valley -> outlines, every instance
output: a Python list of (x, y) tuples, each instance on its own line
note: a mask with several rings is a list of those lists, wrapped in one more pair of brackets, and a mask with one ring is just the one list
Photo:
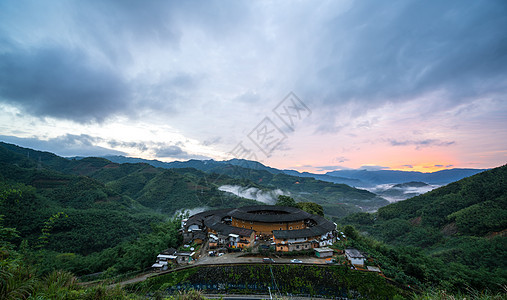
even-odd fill
[(169, 247), (180, 248), (184, 240), (179, 232), (182, 218), (205, 210), (231, 208), (253, 205), (275, 204), (279, 195), (295, 199), (296, 204), (313, 203), (347, 235), (348, 239), (333, 246), (357, 248), (367, 255), (374, 265), (380, 267), (387, 278), (402, 286), (414, 286), (419, 289), (446, 288), (458, 293), (470, 287), (476, 290), (488, 290), (496, 294), (506, 279), (503, 258), (507, 256), (505, 231), (506, 209), (506, 165), (439, 187), (422, 182), (404, 182), (384, 185), (382, 189), (359, 189), (343, 184), (319, 180), (312, 177), (296, 177), (260, 164), (235, 161), (231, 164), (193, 161), (170, 168), (156, 167), (145, 162), (119, 163), (102, 158), (67, 159), (53, 154), (0, 143), (0, 174), (3, 256), (13, 263), (21, 259), (37, 267), (37, 274), (46, 274), (62, 269), (85, 278), (94, 272), (103, 279), (148, 271), (156, 256)]

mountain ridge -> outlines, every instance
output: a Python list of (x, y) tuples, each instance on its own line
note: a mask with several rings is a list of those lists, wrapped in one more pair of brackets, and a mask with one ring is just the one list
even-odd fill
[(373, 184), (402, 183), (413, 181), (420, 181), (429, 184), (436, 184), (440, 185), (447, 184), (490, 169), (457, 168), (447, 169), (427, 173), (416, 171), (386, 170), (371, 171), (364, 169), (331, 171), (324, 174), (319, 174), (307, 172), (300, 172), (296, 170), (278, 169), (264, 165), (258, 162), (241, 159), (235, 159), (220, 161), (212, 160), (197, 160), (193, 159), (186, 161), (163, 162), (158, 160), (150, 160), (139, 158), (134, 158), (118, 155), (114, 156), (102, 156), (105, 158), (117, 163), (130, 162), (142, 162), (150, 164), (157, 167), (168, 168), (194, 167), (194, 168), (206, 171), (220, 165), (229, 164), (256, 170), (265, 170), (274, 174), (284, 173), (292, 176), (303, 177), (311, 177), (320, 180), (329, 182), (347, 184), (352, 186), (363, 187), (371, 186)]
[[(128, 196), (153, 209), (162, 209), (161, 212), (170, 213), (179, 208), (214, 207), (220, 202), (224, 203), (223, 196), (224, 192), (217, 191), (220, 185), (229, 185), (245, 187), (251, 187), (262, 190), (274, 190), (281, 189), (299, 202), (315, 202), (322, 205), (329, 216), (342, 217), (350, 213), (361, 211), (373, 211), (390, 202), (373, 193), (341, 184), (337, 184), (306, 177), (297, 177), (285, 174), (279, 170), (265, 166), (257, 162), (235, 159), (225, 162), (192, 160), (185, 162), (161, 163), (163, 162), (115, 156), (111, 158), (122, 163), (113, 162), (105, 158), (87, 157), (62, 158), (50, 153), (44, 153), (10, 144), (0, 143), (0, 145), (16, 153), (20, 157), (30, 157), (33, 165), (39, 164), (64, 173), (86, 176), (96, 179), (114, 189), (119, 193), (123, 193), (135, 187), (135, 191), (129, 192)], [(164, 204), (157, 207), (155, 199), (162, 199), (152, 190), (157, 189), (168, 191), (160, 179), (156, 189), (150, 182), (156, 179), (157, 174), (171, 178), (179, 182), (175, 188), (180, 192), (186, 190), (192, 197), (182, 194), (181, 199), (188, 199), (188, 206), (177, 207), (185, 204), (168, 193)], [(145, 165), (154, 168), (151, 172), (156, 174), (152, 177), (143, 171)], [(178, 181), (177, 176), (186, 176), (185, 181)], [(153, 167), (162, 163), (165, 168)], [(194, 188), (201, 189), (200, 193), (195, 193)], [(205, 200), (201, 199), (205, 194), (209, 196)], [(170, 204), (175, 201), (178, 205)]]
[(371, 171), (363, 169), (364, 170), (343, 170), (328, 172), (325, 175), (342, 177), (361, 180), (363, 183), (377, 184), (402, 183), (412, 181), (417, 181), (424, 182), (428, 184), (433, 184), (444, 185), (482, 172), (489, 169), (452, 168), (454, 169), (447, 169), (433, 172), (425, 173), (417, 171), (384, 170)]
[(413, 181), (420, 181), (429, 184), (433, 184), (444, 185), (481, 172), (485, 171), (490, 169), (457, 168), (447, 169), (427, 173), (416, 171), (386, 170), (371, 171), (364, 169), (331, 171), (324, 174), (319, 174), (307, 172), (300, 172), (296, 170), (278, 169), (264, 165), (258, 162), (241, 159), (235, 159), (220, 161), (212, 160), (197, 160), (193, 159), (186, 161), (163, 162), (158, 160), (150, 160), (116, 155), (114, 156), (102, 156), (113, 162), (119, 163), (130, 162), (128, 163), (141, 162), (150, 164), (157, 167), (168, 168), (172, 168), (193, 167), (200, 170), (207, 171), (217, 166), (228, 164), (234, 165), (256, 170), (265, 170), (274, 174), (284, 173), (292, 176), (303, 177), (309, 177), (328, 182), (347, 184), (352, 186), (363, 187), (367, 187), (373, 184), (402, 183)]

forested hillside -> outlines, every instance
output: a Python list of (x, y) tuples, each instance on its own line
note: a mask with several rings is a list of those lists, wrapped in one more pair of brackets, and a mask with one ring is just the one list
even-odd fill
[(376, 210), (390, 202), (368, 191), (354, 188), (343, 184), (337, 184), (314, 179), (292, 176), (254, 162), (241, 160), (232, 160), (228, 163), (212, 161), (195, 161), (169, 163), (171, 169), (156, 168), (146, 163), (115, 163), (103, 158), (92, 158), (66, 159), (47, 152), (41, 152), (16, 146), (11, 144), (0, 143), (0, 145), (17, 155), (15, 159), (10, 161), (29, 161), (33, 167), (40, 165), (44, 168), (68, 174), (88, 176), (99, 181), (116, 192), (130, 197), (143, 205), (162, 213), (173, 213), (180, 208), (213, 207), (220, 207), (232, 205), (248, 205), (256, 202), (236, 197), (231, 194), (220, 192), (217, 188), (222, 185), (236, 185), (244, 187), (253, 187), (263, 190), (281, 189), (298, 201), (305, 202), (311, 201), (322, 205), (327, 216), (342, 217), (355, 212)]
[[(242, 206), (257, 203), (217, 190), (220, 185), (252, 186), (261, 189), (279, 188), (290, 191), (298, 200), (322, 203), (325, 209), (342, 209), (337, 215), (345, 215), (350, 212), (349, 207), (372, 208), (383, 200), (368, 192), (341, 185), (328, 183), (309, 178), (300, 178), (280, 173), (271, 173), (261, 168), (255, 170), (233, 165), (215, 166), (206, 172), (192, 168), (161, 169), (142, 163), (114, 163), (104, 158), (65, 159), (49, 153), (36, 151), (2, 143), (0, 149), (0, 230), (2, 234), (1, 256), (14, 275), (25, 265), (36, 265), (38, 274), (45, 274), (57, 269), (69, 270), (79, 275), (101, 272), (106, 276), (142, 270), (150, 265), (157, 253), (168, 247), (177, 247), (181, 241), (178, 233), (179, 223), (172, 215), (182, 208), (206, 207), (211, 208)], [(507, 256), (506, 229), (507, 212), (506, 183), (507, 165), (465, 179), (414, 198), (383, 207), (373, 214), (363, 213), (354, 214), (341, 219), (342, 225), (353, 224), (361, 234), (348, 225), (343, 229), (349, 238), (346, 244), (363, 250), (382, 268), (385, 275), (401, 283), (426, 289), (433, 287), (459, 292), (468, 289), (500, 291), (507, 281), (507, 272), (503, 262)]]
[[(50, 153), (36, 151), (8, 144), (0, 143), (0, 153), (5, 164), (4, 173), (6, 179), (34, 186), (43, 189), (48, 185), (54, 185), (58, 187), (58, 181), (63, 189), (78, 189), (56, 179), (45, 178), (49, 176), (64, 177), (88, 181), (85, 188), (80, 192), (88, 197), (98, 197), (100, 189), (104, 189), (129, 201), (136, 200), (130, 204), (143, 206), (168, 216), (183, 208), (208, 207), (224, 207), (256, 204), (254, 201), (226, 194), (217, 189), (217, 183), (224, 182), (231, 184), (239, 183), (225, 175), (217, 182), (212, 175), (193, 169), (185, 169), (167, 170), (153, 167), (143, 163), (132, 164), (128, 163), (122, 164), (113, 163), (106, 159), (100, 158), (87, 158), (76, 160), (69, 160)], [(87, 202), (80, 198), (59, 190), (53, 192), (73, 198), (73, 201), (82, 205), (93, 202), (93, 199)]]
[(326, 215), (331, 216), (342, 217), (354, 212), (375, 210), (382, 206), (387, 205), (388, 201), (368, 191), (354, 188), (344, 184), (338, 184), (322, 181), (307, 177), (297, 177), (281, 173), (276, 174), (263, 170), (259, 170), (247, 169), (240, 166), (227, 165), (216, 167), (209, 171), (227, 175), (234, 178), (249, 180), (265, 188), (280, 189), (290, 192), (291, 197), (298, 201), (307, 202), (314, 202), (323, 206)]
[[(441, 281), (464, 288), (465, 283), (480, 288), (496, 289), (507, 284), (507, 269), (504, 264), (507, 253), (507, 165), (500, 167), (469, 177), (419, 196), (380, 208), (376, 214), (361, 213), (351, 215), (341, 220), (342, 224), (352, 224), (362, 232), (395, 247), (399, 250), (404, 248), (405, 266), (413, 269), (408, 271), (415, 281), (436, 283)], [(389, 256), (389, 251), (370, 244), (370, 250), (380, 255)]]
[[(224, 175), (231, 178), (242, 180), (241, 187), (253, 187), (261, 189), (281, 189), (298, 201), (305, 202), (309, 201), (317, 203), (324, 207), (326, 215), (334, 217), (342, 217), (355, 212), (376, 210), (380, 207), (388, 204), (389, 202), (373, 193), (363, 190), (354, 188), (344, 184), (333, 183), (333, 180), (320, 180), (313, 178), (317, 175), (309, 176), (298, 176), (299, 173), (289, 174), (284, 171), (265, 166), (257, 162), (239, 159), (233, 159), (226, 161), (202, 160), (191, 160), (184, 162), (173, 162), (167, 163), (151, 160), (147, 160), (117, 156), (106, 157), (118, 163), (129, 162), (145, 162), (154, 166), (171, 169), (177, 172), (181, 169), (195, 168), (210, 174), (219, 174), (218, 178)], [(349, 184), (358, 182), (353, 180), (345, 180)]]
[(173, 221), (174, 212), (180, 209), (200, 206), (213, 207), (227, 207), (253, 204), (257, 202), (230, 195), (223, 195), (215, 186), (197, 182), (203, 178), (195, 175), (196, 169), (178, 172), (154, 168), (146, 164), (115, 164), (100, 158), (89, 158), (81, 160), (68, 160), (46, 152), (40, 152), (1, 143), (0, 148), (0, 211), (2, 227), (15, 229), (18, 233), (5, 240), (21, 249), (39, 266), (41, 273), (57, 269), (66, 269), (79, 275), (108, 270), (108, 274), (113, 274), (143, 269), (150, 265), (157, 254), (168, 247), (176, 247), (179, 243), (179, 223)]
[[(46, 262), (48, 270), (55, 267), (55, 262), (65, 258), (66, 269), (82, 274), (87, 272), (101, 271), (105, 268), (112, 267), (121, 255), (110, 257), (114, 251), (153, 231), (152, 224), (170, 221), (176, 211), (186, 208), (198, 208), (209, 209), (257, 204), (258, 202), (242, 198), (217, 190), (220, 185), (235, 185), (255, 187), (259, 189), (281, 188), (299, 196), (299, 200), (312, 200), (333, 208), (341, 215), (360, 210), (356, 205), (362, 205), (367, 208), (378, 207), (384, 200), (369, 192), (307, 178), (299, 178), (282, 174), (273, 174), (265, 170), (253, 170), (231, 165), (220, 166), (220, 170), (207, 173), (193, 168), (160, 169), (144, 163), (130, 163), (118, 164), (102, 158), (66, 159), (50, 153), (23, 148), (10, 144), (0, 143), (0, 190), (2, 197), (0, 204), (1, 213), (4, 217), (3, 226), (16, 229), (20, 235), (11, 241), (18, 246), (23, 241), (33, 250), (44, 250), (40, 261)], [(87, 260), (103, 256), (109, 257), (111, 262), (105, 264), (83, 263)], [(137, 269), (150, 263), (147, 258)], [(114, 267), (118, 271), (126, 268)]]
[[(20, 236), (32, 244), (36, 244), (45, 223), (54, 215), (60, 212), (65, 213), (52, 223), (52, 232), (46, 248), (57, 251), (74, 252), (84, 254), (102, 250), (139, 235), (150, 230), (150, 223), (163, 220), (163, 216), (155, 213), (127, 197), (115, 192), (101, 183), (88, 177), (69, 175), (42, 168), (36, 163), (8, 152), (0, 146), (0, 190), (3, 194), (3, 198), (0, 204), (1, 214), (5, 216), (4, 226), (13, 227), (20, 231)], [(7, 160), (14, 162), (10, 164)]]

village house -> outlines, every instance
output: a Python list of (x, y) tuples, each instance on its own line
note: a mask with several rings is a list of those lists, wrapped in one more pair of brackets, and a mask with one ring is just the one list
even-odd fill
[(170, 249), (165, 250), (157, 256), (157, 260), (152, 266), (152, 268), (159, 270), (164, 271), (170, 268), (170, 264), (172, 264), (176, 262), (177, 255), (173, 255), (176, 253), (176, 249), (172, 248), (168, 248)]
[(316, 215), (310, 214), (297, 208), (278, 206), (259, 205), (243, 207), (235, 209), (223, 209), (203, 212), (192, 216), (183, 223), (183, 233), (185, 242), (202, 242), (203, 233), (206, 233), (210, 248), (222, 247), (235, 248), (241, 248), (252, 247), (256, 238), (268, 239), (272, 238), (277, 251), (300, 251), (323, 247), (333, 244), (336, 240), (336, 224)]
[(331, 248), (325, 247), (321, 247), (323, 248), (314, 248), (316, 255), (316, 256), (320, 258), (331, 257), (333, 256), (333, 251)]
[(172, 264), (184, 265), (190, 263), (193, 259), (196, 253), (192, 252), (185, 251), (177, 252), (177, 250), (173, 248), (168, 248), (170, 249), (165, 250), (161, 253), (157, 255), (157, 259), (155, 263), (151, 267), (155, 269), (160, 271), (164, 271), (170, 269)]
[(365, 258), (363, 254), (358, 250), (353, 248), (349, 248), (351, 249), (345, 249), (345, 254), (348, 260), (354, 265), (363, 266), (364, 264)]

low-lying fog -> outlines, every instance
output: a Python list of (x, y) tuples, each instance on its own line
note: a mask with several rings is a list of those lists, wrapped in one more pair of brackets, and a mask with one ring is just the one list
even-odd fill
[(363, 188), (382, 197), (392, 203), (396, 202), (420, 195), (430, 191), (436, 188), (440, 187), (440, 185), (432, 185), (426, 184), (423, 186), (400, 186), (400, 184), (382, 184), (371, 187)]
[(191, 216), (196, 214), (210, 209), (209, 207), (204, 206), (202, 207), (198, 207), (190, 209), (182, 208), (184, 209), (177, 210), (174, 214), (174, 216), (178, 216), (187, 212), (188, 212), (188, 215)]
[(288, 195), (279, 189), (268, 191), (264, 191), (254, 187), (245, 187), (237, 185), (224, 185), (217, 188), (222, 191), (231, 193), (237, 196), (249, 199), (254, 200), (267, 204), (275, 204), (277, 199), (279, 195)]

